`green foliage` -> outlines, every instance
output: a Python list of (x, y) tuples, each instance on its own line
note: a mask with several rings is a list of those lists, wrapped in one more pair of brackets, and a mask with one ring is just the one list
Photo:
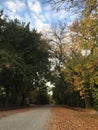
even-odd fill
[(63, 104), (75, 107), (85, 107), (85, 103), (83, 99), (81, 99), (81, 98), (78, 91), (74, 91), (72, 87), (70, 87), (71, 85), (70, 83), (69, 85), (67, 84), (68, 85), (67, 88), (64, 87), (60, 84), (62, 83), (58, 83), (55, 85), (57, 86), (52, 89), (53, 93), (52, 99), (53, 99), (56, 104)]
[(56, 87), (52, 89), (53, 93), (52, 99), (54, 100), (55, 104), (64, 104), (65, 103), (64, 100), (65, 95), (63, 89), (62, 90), (61, 86), (57, 87)]
[(47, 94), (46, 90), (38, 90), (37, 93), (36, 98), (36, 102), (34, 103), (39, 104), (49, 104), (49, 96)]
[(41, 87), (45, 84), (48, 79), (47, 75), (48, 75), (50, 67), (49, 57), (49, 45), (46, 39), (42, 38), (42, 34), (37, 32), (34, 28), (32, 31), (31, 31), (29, 27), (29, 22), (26, 26), (26, 24), (21, 24), (17, 19), (13, 20), (8, 20), (8, 18), (3, 15), (3, 11), (1, 11), (0, 14), (0, 86), (3, 86), (5, 91), (5, 104), (6, 106), (11, 105), (24, 105), (25, 103), (26, 98), (32, 90), (33, 91), (34, 91)]
[(97, 88), (93, 91), (93, 95), (94, 107), (97, 111), (98, 109), (98, 88)]

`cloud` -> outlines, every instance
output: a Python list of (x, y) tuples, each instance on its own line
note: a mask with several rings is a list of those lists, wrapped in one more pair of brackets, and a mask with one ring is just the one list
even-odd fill
[[(31, 25), (35, 28), (39, 31), (42, 31), (49, 30), (50, 26), (49, 22), (48, 24), (47, 22), (44, 15), (42, 14), (39, 15), (34, 12), (32, 12), (31, 11), (30, 16), (26, 14), (25, 17), (26, 15), (25, 19), (29, 19), (31, 21)], [(33, 25), (34, 25), (35, 26), (33, 26)]]
[(7, 2), (6, 0), (5, 5), (7, 8), (9, 10), (13, 13), (20, 12), (24, 10), (26, 6), (24, 2), (22, 2), (19, 0), (13, 0), (15, 1), (10, 0), (8, 1)]
[(57, 24), (58, 21), (63, 21), (66, 17), (66, 22), (68, 23), (78, 16), (75, 15), (77, 14), (72, 14), (72, 10), (70, 13), (62, 11), (58, 12), (57, 12), (53, 10), (52, 11), (50, 5), (46, 4), (47, 5), (42, 5), (41, 2), (41, 0), (5, 0), (0, 3), (0, 7), (4, 9), (4, 13), (11, 19), (15, 19), (15, 18), (19, 19), (20, 22), (24, 22), (26, 23), (30, 22), (30, 26), (32, 29), (32, 27), (37, 29), (39, 31), (43, 31), (48, 30), (50, 29), (50, 25), (53, 24)]
[(43, 31), (44, 32), (45, 31), (49, 31), (50, 29), (50, 24), (45, 23), (40, 19), (36, 19), (36, 27), (38, 31)]
[(41, 10), (41, 5), (39, 1), (35, 0), (37, 1), (33, 0), (29, 0), (27, 1), (29, 9), (37, 14), (39, 14), (40, 13), (42, 9)]
[(26, 7), (25, 3), (19, 0), (12, 0), (14, 1), (10, 0), (9, 1), (5, 1), (5, 3), (3, 0), (3, 8), (6, 15), (11, 19), (15, 19), (16, 18), (21, 21), (24, 19), (20, 16), (20, 13), (24, 11)]
[(50, 28), (50, 24), (46, 22), (48, 21), (47, 20), (43, 11), (43, 9), (40, 2), (38, 0), (34, 1), (36, 0), (27, 0), (27, 4), (29, 8), (29, 13), (30, 15), (32, 20), (35, 27), (38, 31), (43, 31), (51, 29)]

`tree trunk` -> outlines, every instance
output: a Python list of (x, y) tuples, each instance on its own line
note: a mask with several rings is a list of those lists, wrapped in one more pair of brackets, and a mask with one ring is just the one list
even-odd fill
[(25, 104), (25, 95), (22, 95), (21, 100), (21, 106), (24, 106)]
[(90, 97), (85, 96), (85, 107), (87, 108), (91, 108), (91, 106)]
[(8, 107), (10, 105), (9, 102), (9, 86), (6, 86), (5, 89), (6, 94), (5, 103), (5, 107)]

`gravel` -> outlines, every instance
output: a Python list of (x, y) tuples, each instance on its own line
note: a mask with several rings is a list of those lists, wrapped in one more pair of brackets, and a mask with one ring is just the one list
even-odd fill
[(44, 107), (38, 108), (36, 109), (21, 113), (16, 113), (18, 114), (11, 115), (7, 117), (1, 118), (0, 121), (0, 130), (47, 130), (48, 127), (47, 127), (52, 116), (51, 108), (50, 106), (46, 106)]

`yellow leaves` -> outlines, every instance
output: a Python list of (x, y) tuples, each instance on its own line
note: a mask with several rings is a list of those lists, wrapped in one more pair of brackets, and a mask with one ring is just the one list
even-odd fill
[(80, 96), (83, 97), (85, 96), (85, 92), (81, 91), (80, 92)]
[(75, 89), (79, 91), (83, 89), (84, 85), (84, 80), (79, 77), (75, 75), (73, 76), (74, 82), (75, 83), (73, 83), (75, 87)]
[[(98, 48), (98, 28), (97, 23), (98, 25), (98, 21), (94, 16), (88, 15), (90, 16), (84, 17), (80, 20), (80, 22), (75, 21), (72, 25), (72, 27), (70, 28), (72, 32), (72, 36), (71, 53), (71, 58), (69, 58), (68, 62), (69, 68), (66, 67), (66, 78), (67, 76), (66, 81), (67, 79), (72, 82), (71, 83), (73, 86), (75, 90), (80, 92), (80, 96), (84, 97), (82, 96), (88, 95), (89, 90), (92, 91), (96, 83), (97, 85), (98, 83)], [(93, 4), (94, 0), (92, 0), (92, 3), (90, 4)]]
[(98, 32), (97, 34), (98, 30), (97, 32), (98, 28), (98, 25), (97, 27), (98, 20), (95, 19), (91, 16), (87, 16), (89, 17), (84, 17), (86, 18), (81, 19), (80, 23), (76, 21), (75, 21), (70, 29), (72, 30), (70, 31), (73, 31), (75, 35), (74, 37), (74, 41), (78, 43), (79, 45), (80, 43), (80, 47), (81, 45), (83, 49), (87, 49), (90, 50), (94, 47), (95, 43), (95, 42), (97, 39)]
[[(89, 92), (88, 92), (90, 89), (90, 87), (83, 87), (79, 92), (79, 93), (82, 98), (82, 99), (86, 97), (84, 96), (89, 96)], [(91, 89), (92, 89), (92, 88), (91, 87)]]
[(90, 81), (91, 84), (97, 84), (98, 86), (98, 72), (95, 72), (91, 78)]
[(90, 16), (91, 14), (91, 16), (98, 13), (96, 12), (98, 8), (97, 7), (97, 3), (98, 1), (96, 0), (87, 0), (85, 5), (86, 7), (84, 11), (84, 13), (87, 17), (87, 15)]
[(9, 69), (10, 68), (10, 64), (8, 63), (4, 66)]
[(81, 67), (77, 66), (75, 66), (74, 69), (74, 71), (79, 73), (80, 71), (81, 73)]
[(78, 21), (74, 21), (71, 27), (70, 26), (71, 31), (75, 31), (78, 32), (79, 28), (79, 26)]

